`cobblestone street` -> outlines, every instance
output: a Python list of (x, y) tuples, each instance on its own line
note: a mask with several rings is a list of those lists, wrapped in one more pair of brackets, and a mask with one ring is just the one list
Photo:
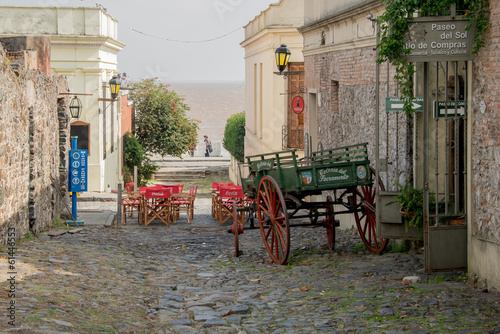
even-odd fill
[[(371, 254), (363, 252), (357, 231), (337, 231), (335, 252), (328, 251), (326, 235), (324, 229), (296, 228), (291, 231), (292, 253), (289, 266), (281, 266), (271, 263), (265, 250), (259, 230), (247, 230), (240, 237), (240, 249), (244, 253), (238, 258), (233, 257), (235, 237), (227, 232), (227, 226), (221, 226), (210, 216), (210, 198), (199, 198), (193, 224), (187, 224), (184, 216), (169, 228), (158, 220), (146, 227), (137, 224), (137, 219), (128, 219), (125, 228), (117, 229), (100, 225), (90, 225), (62, 235), (51, 237), (44, 233), (34, 240), (25, 240), (17, 244), (15, 249), (17, 280), (9, 283), (7, 257), (1, 259), (2, 290), (0, 302), (2, 306), (0, 333), (282, 333), (500, 333), (500, 295), (472, 289), (465, 284), (465, 274), (432, 274), (429, 280), (405, 285), (403, 277), (417, 275), (425, 279), (422, 252)], [(11, 301), (15, 301), (15, 312), (9, 312)], [(15, 297), (7, 298), (14, 286)]]

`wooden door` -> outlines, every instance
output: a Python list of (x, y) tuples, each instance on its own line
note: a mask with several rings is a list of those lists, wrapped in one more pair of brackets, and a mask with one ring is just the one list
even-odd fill
[(294, 112), (293, 103), (295, 97), (299, 96), (304, 99), (304, 67), (304, 63), (289, 63), (289, 70), (291, 73), (288, 77), (288, 93), (287, 116), (287, 124), (284, 133), (285, 138), (284, 143), (287, 147), (285, 148), (293, 148), (304, 149), (304, 112), (298, 113)]

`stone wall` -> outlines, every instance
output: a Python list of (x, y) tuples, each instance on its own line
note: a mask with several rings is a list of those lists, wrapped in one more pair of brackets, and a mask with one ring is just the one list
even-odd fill
[(475, 58), (473, 64), (473, 93), (470, 134), (471, 138), (471, 179), (471, 194), (472, 208), (469, 231), (469, 275), (480, 288), (495, 288), (500, 290), (500, 162), (500, 88), (499, 84), (500, 72), (500, 51), (498, 47), (500, 40), (500, 26), (498, 22), (500, 11), (500, 0), (491, 0), (490, 5), (490, 27), (485, 35), (486, 45)]
[[(341, 50), (306, 56), (305, 61), (305, 86), (310, 90), (315, 89), (319, 98), (317, 105), (317, 114), (318, 142), (324, 148), (332, 148), (363, 143), (367, 141), (371, 165), (375, 166), (375, 146), (376, 130), (375, 121), (376, 99), (376, 66), (375, 62), (376, 52), (371, 47)], [(388, 154), (388, 161), (404, 160), (410, 161), (412, 141), (411, 132), (411, 124), (405, 115), (394, 117), (395, 113), (389, 114), (389, 127), (390, 131), (386, 131), (387, 114), (383, 111), (380, 115), (380, 148), (382, 156)], [(381, 69), (380, 84), (380, 109), (385, 110), (385, 96), (398, 96), (395, 85), (392, 79), (393, 71), (389, 73), (389, 88), (387, 88), (387, 68), (384, 64)], [(410, 174), (411, 163), (399, 164), (399, 171), (391, 170), (397, 163), (388, 166), (391, 173), (390, 180), (403, 178)], [(305, 128), (309, 129), (309, 120), (306, 113), (306, 123)]]
[(1, 51), (0, 57), (0, 238), (4, 244), (7, 228), (15, 228), (17, 238), (22, 237), (30, 230), (36, 232), (47, 228), (58, 217), (61, 205), (60, 198), (53, 183), (67, 185), (66, 158), (68, 150), (69, 120), (67, 108), (67, 99), (58, 94), (67, 91), (66, 80), (60, 76), (52, 78), (37, 70), (23, 70), (18, 78), (11, 69), (8, 60)]
[[(475, 59), (473, 72), (475, 73), (473, 85), (474, 89), (473, 96), (473, 116), (472, 143), (474, 150), (472, 157), (473, 186), (475, 190), (474, 195), (474, 210), (476, 216), (472, 227), (474, 235), (479, 235), (489, 240), (500, 243), (500, 168), (500, 111), (499, 79), (500, 73), (500, 51), (498, 47), (500, 40), (500, 27), (497, 22), (493, 22), (487, 36), (487, 44)], [(491, 1), (491, 17), (493, 21), (500, 13), (500, 1)]]

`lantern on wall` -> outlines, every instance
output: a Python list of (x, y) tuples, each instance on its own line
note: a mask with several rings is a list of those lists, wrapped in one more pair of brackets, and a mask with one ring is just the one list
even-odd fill
[(284, 71), (288, 63), (288, 61), (291, 55), (291, 52), (284, 43), (279, 48), (277, 48), (275, 52), (276, 56), (276, 61), (280, 74)]
[(71, 99), (69, 107), (71, 116), (73, 118), (79, 118), (82, 110), (83, 106), (79, 98), (76, 95)]
[(115, 75), (109, 82), (111, 93), (111, 97), (113, 100), (117, 98), (120, 89), (121, 83), (121, 78)]

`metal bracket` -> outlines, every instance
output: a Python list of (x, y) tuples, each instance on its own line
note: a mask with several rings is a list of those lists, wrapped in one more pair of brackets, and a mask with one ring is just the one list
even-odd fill
[(377, 164), (376, 169), (380, 172), (387, 172), (388, 169), (387, 164), (388, 164), (387, 159), (383, 159), (379, 158), (377, 161)]

